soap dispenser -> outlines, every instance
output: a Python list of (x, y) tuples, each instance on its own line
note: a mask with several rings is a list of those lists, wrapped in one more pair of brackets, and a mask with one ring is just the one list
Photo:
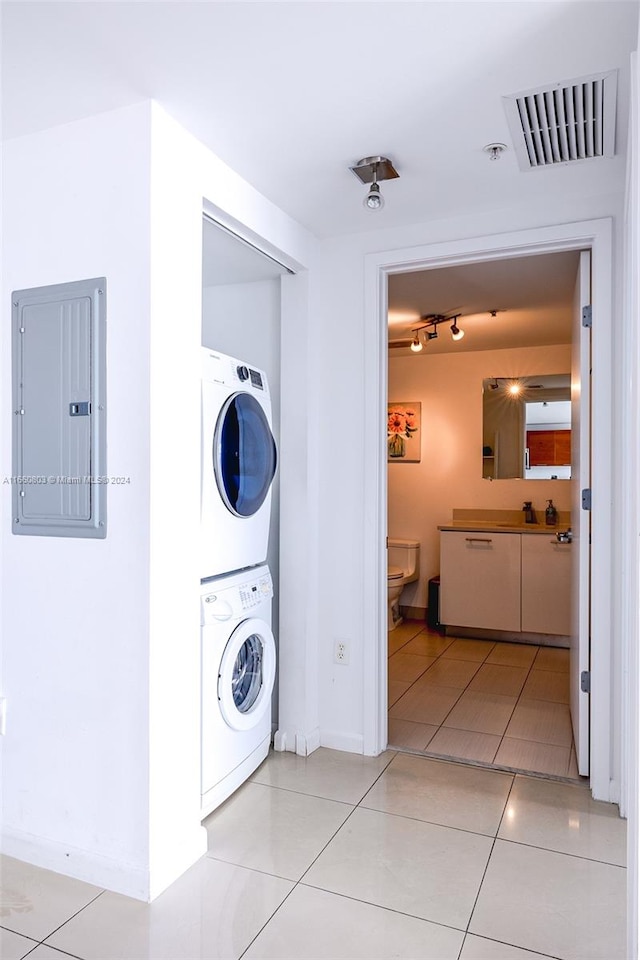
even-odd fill
[(525, 501), (522, 508), (525, 514), (525, 523), (535, 524), (537, 522), (534, 509), (531, 501)]
[(552, 499), (547, 500), (548, 505), (545, 512), (545, 519), (546, 525), (551, 526), (557, 526), (558, 517), (557, 510), (553, 504)]

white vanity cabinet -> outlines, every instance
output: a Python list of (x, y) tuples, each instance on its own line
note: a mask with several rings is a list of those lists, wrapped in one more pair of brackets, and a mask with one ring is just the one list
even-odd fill
[(559, 543), (555, 536), (533, 535), (529, 536), (523, 535), (521, 539), (522, 561), (522, 587), (521, 591), (522, 613), (522, 632), (569, 635), (571, 631), (571, 567), (572, 543)]
[(571, 633), (571, 576), (572, 548), (570, 543), (558, 543), (554, 534), (524, 534), (508, 532), (461, 530), (442, 530), (441, 536), (440, 605), (439, 621), (446, 625), (487, 630), (567, 636)]
[(521, 613), (520, 590), (521, 552), (520, 534), (446, 531), (441, 534), (440, 621), (445, 624), (510, 631), (520, 631)]

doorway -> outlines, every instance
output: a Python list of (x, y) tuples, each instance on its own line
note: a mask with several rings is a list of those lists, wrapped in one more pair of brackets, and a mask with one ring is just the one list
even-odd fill
[(376, 753), (387, 744), (387, 705), (386, 558), (380, 548), (386, 534), (386, 446), (380, 426), (386, 419), (386, 365), (387, 293), (389, 278), (398, 273), (440, 269), (447, 266), (582, 249), (590, 249), (593, 257), (593, 311), (598, 320), (594, 330), (594, 354), (597, 358), (593, 378), (594, 413), (593, 424), (593, 527), (591, 533), (595, 553), (591, 579), (602, 573), (603, 588), (591, 593), (590, 609), (593, 643), (591, 658), (591, 786), (594, 797), (611, 801), (619, 800), (619, 785), (612, 781), (609, 740), (611, 732), (610, 704), (611, 650), (608, 626), (610, 621), (610, 590), (607, 573), (610, 557), (609, 527), (610, 518), (609, 495), (611, 487), (610, 448), (611, 377), (610, 372), (611, 223), (606, 220), (516, 232), (499, 236), (449, 242), (405, 250), (371, 255), (367, 260), (367, 308), (378, 318), (379, 336), (367, 342), (367, 366), (372, 377), (377, 370), (377, 377), (368, 382), (368, 396), (373, 411), (367, 459), (375, 479), (365, 491), (365, 499), (378, 488), (378, 509), (365, 546), (369, 598), (368, 615), (369, 636), (377, 638), (372, 662), (365, 655), (364, 672), (365, 706), (365, 753)]
[[(550, 500), (559, 512), (560, 530), (568, 528), (574, 487), (589, 484), (571, 473), (570, 429), (559, 430), (549, 417), (547, 430), (526, 419), (533, 406), (551, 410), (561, 402), (570, 407), (574, 297), (581, 256), (576, 250), (461, 265), (389, 276), (389, 410), (405, 400), (423, 413), (420, 439), (414, 428), (403, 441), (411, 462), (389, 457), (387, 498), (389, 542), (415, 537), (420, 546), (420, 577), (405, 585), (400, 601), (409, 618), (389, 634), (389, 746), (433, 755), (560, 777), (578, 776), (570, 712), (569, 657), (573, 545), (555, 543), (555, 528), (546, 527), (544, 509)], [(472, 516), (475, 504), (480, 529), (439, 531), (459, 507)], [(551, 583), (540, 582), (538, 564), (549, 559), (557, 569)], [(521, 504), (533, 500), (537, 523), (524, 525)], [(482, 518), (490, 516), (504, 520), (488, 535)], [(438, 583), (441, 576), (444, 615), (438, 617)], [(391, 545), (389, 563), (397, 563), (400, 552)], [(542, 617), (536, 612), (540, 604), (551, 607)], [(442, 620), (448, 627), (429, 630), (424, 619), (434, 628)], [(507, 519), (516, 525), (500, 535)], [(510, 568), (503, 576), (503, 552)]]

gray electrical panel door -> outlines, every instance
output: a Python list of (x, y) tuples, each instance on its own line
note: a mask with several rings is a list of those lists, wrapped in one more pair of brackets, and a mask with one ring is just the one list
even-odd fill
[(13, 292), (12, 299), (13, 349), (13, 533), (21, 535), (104, 538), (106, 534), (106, 278), (99, 278)]

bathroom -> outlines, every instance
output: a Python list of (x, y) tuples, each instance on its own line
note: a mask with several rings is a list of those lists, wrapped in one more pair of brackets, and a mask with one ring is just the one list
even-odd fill
[[(440, 574), (440, 527), (451, 523), (454, 510), (521, 510), (524, 501), (531, 501), (538, 521), (544, 525), (547, 500), (552, 499), (561, 523), (570, 519), (573, 483), (562, 478), (562, 467), (553, 470), (559, 479), (493, 479), (481, 454), (489, 452), (483, 426), (483, 380), (499, 383), (525, 378), (551, 378), (571, 371), (571, 315), (579, 254), (574, 252), (451, 267), (389, 278), (389, 331), (388, 404), (409, 406), (414, 419), (404, 435), (405, 457), (388, 457), (388, 533), (391, 543), (396, 538), (418, 541), (418, 578), (402, 587), (399, 606), (404, 622), (389, 633), (389, 744), (395, 747), (562, 776), (576, 776), (568, 701), (568, 638), (558, 636), (558, 649), (491, 642), (491, 638), (459, 640), (426, 627), (429, 580)], [(400, 701), (441, 655), (444, 660), (435, 666), (450, 697), (437, 715), (398, 707)], [(458, 706), (451, 710), (467, 683), (481, 691), (478, 678), (471, 680), (483, 660), (500, 666), (504, 686), (484, 687), (481, 719), (456, 721)], [(453, 339), (448, 321), (428, 326), (429, 316), (452, 316), (465, 337)], [(521, 699), (535, 679), (544, 679), (546, 692), (524, 703)], [(423, 349), (413, 353), (406, 335), (414, 339), (418, 327)], [(433, 687), (424, 687), (422, 702), (433, 697)], [(404, 703), (418, 702), (416, 687)], [(526, 706), (526, 724), (516, 724)], [(508, 744), (526, 749), (505, 753)], [(460, 589), (473, 590), (473, 583), (460, 584)], [(535, 731), (536, 723), (545, 728), (539, 736)], [(409, 316), (417, 317), (407, 331)]]

